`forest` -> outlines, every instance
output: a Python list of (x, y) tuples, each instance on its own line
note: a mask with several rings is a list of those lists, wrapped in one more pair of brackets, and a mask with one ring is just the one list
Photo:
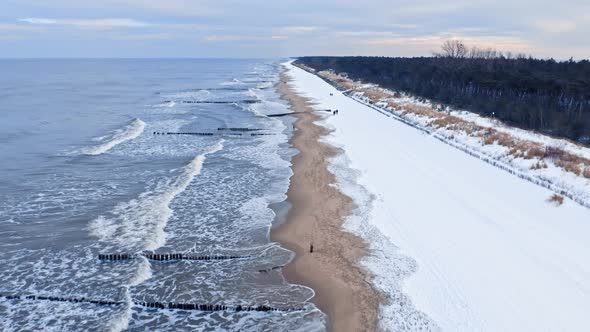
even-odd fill
[(553, 59), (538, 59), (528, 56), (504, 53), (489, 49), (467, 48), (461, 41), (447, 41), (441, 48), (441, 52), (429, 57), (332, 57), (322, 56), (300, 57), (296, 61), (317, 70), (325, 70), (329, 69), (365, 83), (373, 83), (385, 88), (403, 92), (457, 109), (463, 109), (480, 114), (497, 118), (508, 124), (522, 128), (535, 130), (549, 135), (566, 138), (590, 146), (590, 60), (573, 61), (557, 61)]

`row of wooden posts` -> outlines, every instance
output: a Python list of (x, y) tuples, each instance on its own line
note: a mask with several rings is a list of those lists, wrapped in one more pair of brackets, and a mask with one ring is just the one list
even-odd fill
[(201, 256), (189, 255), (182, 253), (159, 254), (145, 253), (139, 254), (99, 254), (98, 257), (99, 260), (117, 261), (124, 260), (129, 260), (133, 259), (138, 256), (143, 256), (151, 260), (161, 261), (180, 260), (222, 260), (235, 259), (248, 258), (251, 256), (235, 255), (203, 255)]
[[(208, 132), (161, 132), (155, 131), (154, 130), (153, 135), (182, 135), (203, 136), (213, 136), (217, 135), (216, 133)], [(277, 135), (274, 133), (251, 133), (248, 135), (253, 136), (258, 136)], [(237, 132), (231, 132), (223, 134), (224, 136), (228, 135), (235, 136), (243, 136), (247, 134), (245, 134)]]
[[(300, 311), (304, 309), (283, 309), (265, 305), (253, 306), (242, 306), (244, 305), (231, 306), (220, 304), (213, 305), (213, 304), (178, 303), (168, 302), (148, 302), (134, 301), (135, 305), (141, 306), (149, 308), (164, 309), (196, 310), (201, 311), (233, 311), (237, 312), (246, 311), (273, 312)], [(126, 302), (118, 301), (98, 300), (88, 299), (83, 297), (79, 298), (74, 298), (51, 296), (46, 296), (26, 295), (26, 296), (7, 294), (0, 294), (0, 296), (8, 300), (33, 300), (59, 302), (82, 303), (89, 303), (104, 306), (122, 305)]]

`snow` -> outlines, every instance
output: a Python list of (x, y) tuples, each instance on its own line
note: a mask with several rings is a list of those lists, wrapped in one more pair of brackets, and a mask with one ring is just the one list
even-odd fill
[[(540, 183), (544, 186), (590, 208), (590, 179), (567, 171), (563, 168), (556, 165), (553, 160), (545, 159), (516, 157), (510, 153), (510, 148), (496, 144), (485, 145), (482, 138), (471, 135), (463, 131), (437, 127), (432, 124), (433, 118), (412, 113), (403, 114), (402, 110), (395, 110), (380, 102), (370, 105), (370, 100), (360, 92), (353, 92), (350, 97), (389, 116), (396, 117), (400, 120), (431, 134), (437, 139), (478, 157), (483, 160), (514, 173), (535, 183)], [(483, 128), (492, 128), (499, 132), (506, 133), (515, 138), (540, 144), (545, 147), (556, 147), (579, 156), (588, 158), (590, 154), (590, 149), (567, 141), (563, 139), (553, 138), (529, 131), (507, 126), (497, 121), (464, 111), (455, 111), (451, 110), (451, 114)], [(390, 98), (388, 99), (401, 104), (411, 104), (432, 108), (432, 104), (428, 101), (422, 102), (407, 95), (400, 98)], [(542, 161), (546, 168), (535, 169), (530, 166)], [(394, 94), (388, 90), (379, 89), (387, 93)]]
[[(375, 275), (374, 284), (392, 296), (392, 302), (382, 308), (382, 323), (384, 328), (410, 330), (425, 326), (430, 329), (440, 328), (445, 331), (574, 331), (587, 330), (587, 316), (590, 305), (590, 210), (568, 199), (560, 207), (546, 202), (553, 192), (484, 162), (419, 130), (381, 113), (346, 96), (318, 77), (289, 64), (285, 64), (298, 92), (312, 99), (318, 109), (339, 109), (339, 116), (326, 115), (320, 123), (334, 130), (326, 141), (344, 149), (345, 156), (335, 159), (332, 169), (336, 174), (340, 186), (359, 203), (364, 214), (363, 225), (351, 220), (346, 227), (368, 239), (372, 254), (363, 262)], [(351, 179), (373, 196), (371, 203), (359, 202), (351, 189)], [(409, 297), (417, 312), (401, 312), (397, 290)], [(419, 325), (407, 324), (406, 319), (417, 320), (421, 311), (428, 317)], [(400, 263), (409, 273), (394, 273)]]
[(553, 146), (558, 147), (574, 154), (576, 154), (586, 158), (590, 158), (590, 149), (578, 145), (566, 140), (547, 136), (537, 133), (505, 125), (499, 121), (485, 117), (479, 115), (471, 112), (465, 111), (451, 110), (449, 114), (456, 116), (465, 120), (473, 122), (480, 126), (488, 128), (493, 128), (501, 132), (507, 133), (515, 137), (525, 140), (536, 142), (548, 146)]
[[(566, 161), (572, 157), (590, 159), (590, 148), (563, 139), (551, 137), (534, 132), (508, 126), (497, 120), (481, 116), (470, 112), (444, 107), (444, 112), (456, 117), (455, 123), (463, 122), (463, 126), (457, 128), (441, 126), (434, 120), (441, 119), (441, 106), (424, 99), (415, 97), (402, 92), (380, 88), (379, 86), (350, 80), (344, 75), (327, 70), (317, 73), (329, 80), (344, 80), (343, 85), (351, 89), (346, 92), (350, 97), (376, 110), (422, 130), (443, 142), (527, 180), (550, 189), (583, 205), (590, 209), (590, 164), (581, 160), (576, 164)], [(513, 139), (513, 146), (486, 144), (483, 133), (484, 128), (491, 128), (495, 131), (507, 135)], [(571, 155), (555, 159), (538, 156), (538, 151), (549, 147), (556, 148)], [(536, 147), (532, 156), (525, 156), (524, 151), (531, 147)], [(416, 112), (414, 107), (424, 108), (430, 112)], [(574, 167), (578, 167), (579, 174), (574, 173)], [(470, 129), (465, 131), (461, 127)]]

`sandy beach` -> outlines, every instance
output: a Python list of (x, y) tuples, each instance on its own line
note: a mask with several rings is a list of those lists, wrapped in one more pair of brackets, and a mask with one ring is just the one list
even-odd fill
[[(288, 281), (308, 286), (315, 290), (315, 296), (312, 300), (320, 309), (328, 315), (330, 331), (374, 331), (378, 327), (379, 303), (379, 295), (370, 285), (368, 272), (358, 265), (358, 261), (366, 253), (366, 247), (362, 239), (344, 230), (342, 226), (345, 218), (354, 206), (352, 200), (343, 194), (334, 186), (336, 179), (327, 169), (328, 159), (341, 151), (320, 142), (320, 138), (328, 133), (327, 129), (314, 123), (321, 117), (313, 112), (308, 100), (296, 94), (289, 85), (289, 77), (283, 72), (278, 87), (279, 92), (290, 104), (293, 111), (300, 112), (295, 123), (296, 130), (290, 142), (300, 153), (293, 158), (293, 174), (288, 192), (288, 200), (292, 205), (285, 222), (272, 230), (270, 238), (296, 253), (294, 260), (284, 268), (284, 272)], [(314, 247), (313, 254), (309, 252), (311, 242)]]

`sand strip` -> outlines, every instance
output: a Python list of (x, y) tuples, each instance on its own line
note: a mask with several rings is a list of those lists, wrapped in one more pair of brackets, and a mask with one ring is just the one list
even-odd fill
[[(320, 142), (320, 138), (330, 132), (324, 128), (313, 123), (321, 118), (313, 112), (308, 100), (298, 95), (290, 88), (288, 76), (282, 73), (278, 89), (284, 99), (290, 102), (292, 111), (301, 113), (294, 115), (297, 119), (295, 123), (296, 130), (290, 142), (300, 153), (293, 158), (293, 174), (287, 194), (292, 207), (289, 211), (286, 222), (272, 229), (270, 238), (296, 253), (295, 259), (284, 268), (284, 274), (289, 282), (305, 285), (315, 290), (315, 296), (312, 300), (322, 311), (328, 315), (330, 331), (377, 331), (380, 299), (378, 294), (369, 284), (370, 277), (367, 271), (358, 265), (358, 261), (366, 252), (366, 246), (361, 238), (342, 229), (343, 220), (351, 211), (354, 206), (352, 200), (335, 188), (336, 178), (327, 168), (328, 159), (342, 151)], [(309, 252), (311, 242), (314, 246), (314, 253)]]

